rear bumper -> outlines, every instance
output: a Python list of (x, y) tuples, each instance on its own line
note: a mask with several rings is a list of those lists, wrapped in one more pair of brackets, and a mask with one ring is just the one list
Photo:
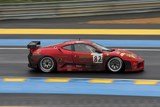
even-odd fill
[(37, 67), (37, 66), (30, 63), (28, 63), (28, 67), (31, 68), (36, 69)]
[(28, 60), (29, 64), (28, 62), (28, 67), (36, 69), (37, 67), (38, 69), (38, 65), (39, 59), (42, 57), (38, 55), (35, 56), (30, 54), (28, 56)]
[(30, 60), (32, 59), (27, 59), (29, 60), (28, 67), (31, 68), (35, 68), (33, 69), (37, 68), (37, 64), (31, 61)]

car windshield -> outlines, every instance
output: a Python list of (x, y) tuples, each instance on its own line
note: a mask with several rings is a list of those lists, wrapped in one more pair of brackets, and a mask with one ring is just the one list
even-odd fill
[(103, 50), (101, 51), (106, 51), (111, 50), (99, 44), (95, 43), (93, 43), (97, 48)]

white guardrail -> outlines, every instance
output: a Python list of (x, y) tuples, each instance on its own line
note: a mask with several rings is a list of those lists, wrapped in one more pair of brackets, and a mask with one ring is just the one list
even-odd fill
[(151, 12), (160, 11), (160, 0), (57, 0), (59, 1), (49, 2), (45, 2), (25, 3), (8, 3), (0, 4), (0, 20), (11, 19), (24, 19), (43, 18), (48, 18), (67, 17), (87, 16), (101, 15), (116, 14), (139, 13), (144, 12)]

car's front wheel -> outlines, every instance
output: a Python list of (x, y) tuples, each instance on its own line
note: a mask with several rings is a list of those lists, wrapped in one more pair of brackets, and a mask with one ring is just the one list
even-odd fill
[(56, 62), (53, 58), (46, 56), (48, 57), (43, 57), (39, 62), (39, 69), (43, 72), (48, 73), (54, 71), (55, 71), (56, 67)]
[(114, 57), (110, 59), (109, 60), (107, 63), (107, 69), (111, 72), (115, 72), (113, 73), (120, 72), (122, 70), (123, 66), (123, 61), (118, 57)]

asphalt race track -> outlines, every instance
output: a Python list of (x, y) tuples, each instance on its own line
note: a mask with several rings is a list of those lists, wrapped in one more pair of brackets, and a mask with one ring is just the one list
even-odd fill
[(116, 96), (110, 96), (92, 95), (53, 95), (45, 94), (47, 95), (35, 94), (0, 94), (0, 105), (5, 106), (11, 105), (17, 107), (17, 105), (20, 106), (27, 106), (32, 107), (36, 106), (47, 107), (136, 107), (159, 107), (159, 102), (160, 98), (156, 97), (142, 97)]

